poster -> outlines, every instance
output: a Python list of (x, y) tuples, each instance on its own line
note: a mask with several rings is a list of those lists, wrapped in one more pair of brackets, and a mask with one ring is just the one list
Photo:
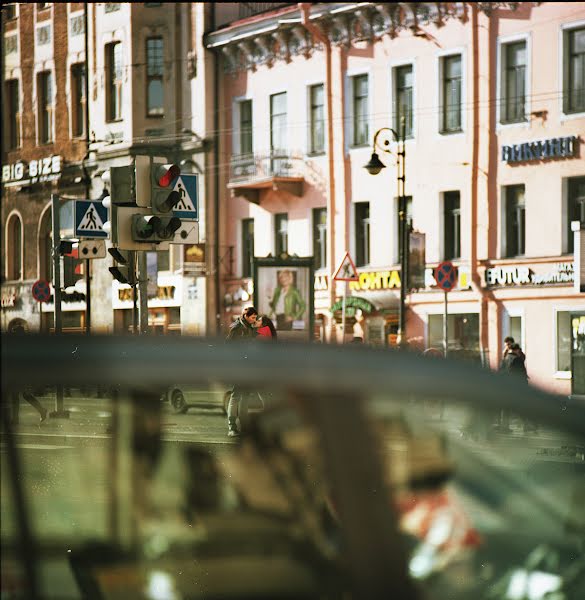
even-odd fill
[(305, 341), (311, 339), (311, 335), (313, 303), (311, 297), (314, 292), (311, 284), (312, 270), (311, 265), (291, 264), (258, 264), (259, 260), (256, 265), (256, 275), (254, 287), (255, 293), (255, 304), (259, 314), (268, 316), (273, 322), (277, 330), (279, 339), (296, 339)]

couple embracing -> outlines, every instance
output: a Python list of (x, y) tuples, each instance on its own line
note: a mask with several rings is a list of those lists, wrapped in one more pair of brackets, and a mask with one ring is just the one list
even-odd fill
[[(231, 326), (227, 337), (227, 341), (252, 339), (257, 338), (261, 340), (270, 340), (275, 342), (277, 338), (277, 333), (273, 323), (267, 316), (260, 316), (255, 307), (247, 307), (243, 312), (241, 317), (236, 320)], [(237, 423), (240, 403), (243, 397), (247, 392), (243, 390), (236, 384), (232, 390), (228, 406), (228, 436), (232, 437), (240, 435), (240, 431)]]

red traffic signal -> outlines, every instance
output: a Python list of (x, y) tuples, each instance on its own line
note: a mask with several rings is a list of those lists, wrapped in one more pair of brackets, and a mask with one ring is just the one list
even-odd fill
[(180, 175), (181, 171), (179, 166), (174, 164), (157, 165), (155, 178), (158, 185), (164, 188), (169, 187), (174, 180)]

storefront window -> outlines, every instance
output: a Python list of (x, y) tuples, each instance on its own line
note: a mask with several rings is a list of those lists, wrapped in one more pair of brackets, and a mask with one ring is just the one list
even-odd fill
[[(452, 314), (448, 315), (448, 352), (450, 357), (474, 361), (481, 361), (479, 342), (479, 315), (475, 313), (468, 313), (466, 314)], [(429, 346), (443, 350), (443, 314), (429, 315), (428, 326), (428, 335)]]
[(557, 362), (556, 369), (560, 372), (571, 372), (571, 329), (570, 312), (561, 311), (557, 313)]

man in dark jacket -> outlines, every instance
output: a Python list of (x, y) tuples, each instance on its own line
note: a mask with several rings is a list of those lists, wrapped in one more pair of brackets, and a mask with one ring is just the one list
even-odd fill
[[(253, 307), (247, 307), (243, 312), (242, 316), (235, 321), (231, 326), (227, 338), (228, 341), (240, 340), (244, 341), (256, 337), (257, 333), (254, 326), (258, 315), (257, 310)], [(230, 397), (228, 408), (228, 436), (232, 437), (240, 434), (237, 423), (239, 412), (239, 408), (244, 392), (240, 389), (238, 385), (234, 385)]]

